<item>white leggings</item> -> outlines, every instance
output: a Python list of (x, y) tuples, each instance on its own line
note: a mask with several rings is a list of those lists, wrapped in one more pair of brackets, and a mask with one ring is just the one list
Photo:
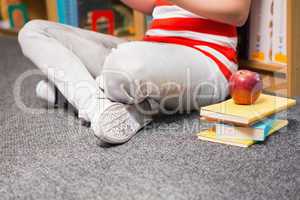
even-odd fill
[[(119, 38), (47, 21), (35, 20), (26, 24), (19, 34), (19, 41), (24, 54), (36, 64), (58, 88), (68, 101), (80, 111), (93, 110), (96, 93), (99, 93), (99, 87), (103, 88), (105, 95), (108, 99), (126, 104), (137, 104), (143, 101), (149, 101), (155, 110), (160, 106), (159, 111), (187, 111), (197, 109), (201, 106), (224, 100), (228, 94), (228, 83), (216, 64), (209, 58), (200, 52), (189, 47), (174, 44), (143, 42), (143, 41), (128, 42)], [(98, 76), (102, 77), (100, 86), (96, 80)], [(234, 64), (231, 69), (233, 72), (237, 68)], [(86, 121), (91, 118), (87, 112)]]

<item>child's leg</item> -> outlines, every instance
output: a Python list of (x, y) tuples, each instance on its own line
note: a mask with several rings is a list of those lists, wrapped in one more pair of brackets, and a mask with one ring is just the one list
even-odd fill
[[(104, 112), (99, 128), (103, 131), (98, 131), (100, 138), (105, 141), (112, 143), (121, 143), (128, 140), (144, 125), (140, 119), (141, 117), (161, 112), (165, 114), (170, 114), (183, 110), (187, 111), (197, 109), (202, 106), (224, 100), (228, 94), (228, 82), (219, 69), (215, 62), (203, 54), (196, 50), (188, 47), (178, 45), (143, 42), (132, 42), (119, 45), (106, 59), (102, 73), (103, 77), (103, 87), (107, 97), (115, 101), (127, 104), (135, 104), (140, 109), (139, 113), (144, 113), (144, 115), (131, 111), (124, 115), (120, 115), (117, 108), (108, 109), (109, 113)], [(236, 64), (232, 63), (213, 50), (205, 49), (227, 63), (232, 71), (237, 69)], [(145, 105), (150, 105), (150, 108), (145, 109)], [(122, 121), (121, 126), (120, 123), (114, 123)]]
[[(134, 42), (118, 45), (120, 46), (109, 55), (104, 64), (103, 74), (104, 78), (104, 88), (108, 97), (116, 101), (126, 103), (139, 102), (145, 99), (159, 103), (161, 107), (161, 111), (165, 112), (169, 109), (177, 111), (199, 109), (199, 107), (217, 102), (225, 99), (228, 94), (228, 82), (219, 69), (215, 62), (197, 50), (183, 46), (171, 44), (167, 44), (143, 42)], [(217, 52), (206, 47), (202, 47), (228, 64), (231, 71), (237, 70), (237, 65), (233, 63)]]
[(58, 88), (71, 104), (77, 108), (81, 112), (86, 113), (85, 119), (90, 121), (96, 109), (97, 104), (95, 95), (100, 92), (95, 81), (94, 77), (99, 75), (102, 69), (103, 62), (112, 49), (124, 41), (114, 37), (87, 31), (51, 22), (38, 20), (34, 20), (26, 24), (19, 34), (19, 40), (24, 54), (32, 60), (48, 77)]
[(123, 104), (112, 102), (106, 98), (104, 94), (99, 88), (94, 77), (100, 75), (104, 61), (113, 48), (124, 41), (114, 37), (75, 28), (47, 21), (36, 20), (28, 23), (19, 33), (19, 40), (24, 54), (34, 62), (48, 77), (74, 107), (78, 109), (79, 113), (85, 120), (90, 121), (96, 136), (101, 137), (103, 129), (108, 133), (113, 132), (122, 135), (122, 138), (117, 140), (115, 143), (125, 142), (152, 119), (138, 113), (134, 106), (127, 106)]

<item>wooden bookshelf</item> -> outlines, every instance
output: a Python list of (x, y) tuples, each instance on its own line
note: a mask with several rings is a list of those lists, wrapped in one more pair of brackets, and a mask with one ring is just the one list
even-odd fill
[(280, 73), (287, 74), (287, 65), (283, 64), (270, 63), (266, 63), (257, 61), (245, 60), (240, 60), (240, 62), (239, 62), (242, 67), (250, 68), (258, 70), (268, 71), (269, 72)]
[(259, 72), (262, 76), (264, 81), (265, 91), (273, 93), (291, 97), (296, 96), (300, 96), (300, 25), (299, 21), (300, 17), (300, 0), (288, 0), (288, 8), (287, 15), (288, 13), (287, 33), (288, 43), (287, 41), (288, 57), (288, 64), (286, 65), (281, 64), (265, 63), (256, 61), (244, 60), (240, 60), (239, 64), (241, 68), (244, 68)]
[(300, 25), (299, 21), (300, 17), (300, 1), (298, 0), (288, 0), (288, 54), (288, 69), (287, 74), (288, 80), (287, 78), (288, 86), (288, 93), (291, 97), (295, 95), (300, 96)]

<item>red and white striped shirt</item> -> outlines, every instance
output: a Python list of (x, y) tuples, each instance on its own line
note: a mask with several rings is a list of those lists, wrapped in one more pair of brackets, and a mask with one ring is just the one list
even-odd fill
[(214, 21), (194, 14), (165, 0), (157, 0), (153, 13), (153, 21), (144, 39), (145, 41), (158, 42), (171, 43), (188, 46), (198, 50), (214, 61), (227, 79), (229, 80), (232, 74), (232, 66), (236, 66), (237, 31), (235, 26), (230, 25)]

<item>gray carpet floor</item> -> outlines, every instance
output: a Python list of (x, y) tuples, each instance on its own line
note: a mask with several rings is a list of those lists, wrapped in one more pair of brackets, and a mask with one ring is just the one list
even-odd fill
[(28, 78), (23, 82), (21, 90), (21, 97), (27, 107), (40, 109), (39, 114), (27, 113), (21, 110), (16, 104), (14, 99), (13, 90), (16, 79), (23, 73), (34, 68), (33, 64), (22, 55), (15, 38), (0, 37), (0, 188), (0, 199), (71, 199), (193, 199), (197, 200), (220, 199), (264, 199), (293, 200), (300, 199), (299, 154), (300, 111), (300, 105), (286, 113), (281, 113), (282, 117), (288, 116), (290, 122), (289, 126), (270, 138), (265, 142), (246, 149), (199, 141), (194, 134), (208, 126), (204, 122), (200, 122), (196, 113), (188, 115), (180, 115), (159, 118), (126, 144), (119, 146), (107, 146), (100, 143), (89, 129), (80, 125), (74, 114), (63, 109), (45, 109), (45, 104), (36, 98), (34, 94), (35, 83), (43, 77), (38, 75)]

